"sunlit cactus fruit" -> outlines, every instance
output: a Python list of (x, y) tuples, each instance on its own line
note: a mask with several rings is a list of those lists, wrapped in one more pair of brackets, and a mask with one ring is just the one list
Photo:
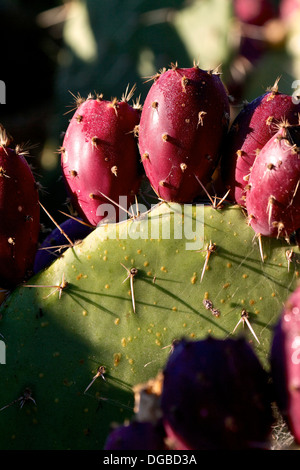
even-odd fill
[(190, 202), (202, 193), (204, 188), (210, 181), (220, 156), (221, 145), (229, 123), (229, 102), (226, 90), (217, 70), (204, 71), (196, 65), (191, 68), (180, 68), (174, 63), (170, 70), (164, 70), (153, 77), (154, 81), (144, 102), (139, 129), (139, 149), (146, 174), (156, 194), (163, 200), (184, 203)]
[(134, 200), (140, 184), (140, 168), (139, 157), (135, 132), (140, 120), (140, 106), (137, 102), (133, 107), (129, 103), (134, 91), (134, 86), (131, 91), (124, 94), (119, 102), (116, 97), (110, 101), (104, 100), (102, 95), (90, 96), (85, 100), (79, 97), (77, 99), (77, 108), (67, 128), (61, 149), (61, 167), (68, 194), (74, 207), (82, 219), (95, 226), (105, 218), (115, 221), (126, 218), (126, 213), (118, 207), (122, 205), (126, 210)]

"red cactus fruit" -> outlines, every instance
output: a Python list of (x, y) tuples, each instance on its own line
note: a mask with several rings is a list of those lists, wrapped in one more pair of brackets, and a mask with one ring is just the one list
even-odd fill
[(300, 180), (300, 125), (291, 126), (283, 124), (278, 131), (267, 143), (258, 154), (252, 168), (247, 189), (246, 202), (249, 224), (257, 234), (273, 237), (283, 237), (288, 239), (291, 234), (300, 227), (300, 190), (299, 186)]
[(38, 191), (34, 177), (25, 157), (27, 153), (18, 146), (14, 149), (10, 147), (11, 139), (1, 125), (0, 130), (0, 218), (1, 222), (0, 227), (0, 287), (8, 289), (14, 287), (32, 274), (33, 265), (36, 252), (40, 228), (40, 211)]
[(260, 448), (265, 446), (271, 429), (272, 417), (270, 394), (267, 375), (250, 345), (243, 339), (216, 339), (211, 336), (206, 339), (197, 341), (183, 340), (177, 343), (165, 367), (161, 403), (164, 423), (167, 435), (173, 443), (176, 450), (235, 450)]
[[(135, 131), (140, 119), (140, 107), (138, 103), (131, 107), (128, 102), (133, 95), (134, 87), (129, 93), (125, 93), (120, 102), (116, 98), (111, 101), (102, 100), (102, 95), (97, 95), (95, 99), (91, 95), (85, 100), (78, 98), (77, 103), (77, 109), (70, 122), (66, 132), (61, 150), (61, 165), (66, 187), (74, 207), (82, 219), (95, 226), (107, 216), (118, 221), (120, 217), (119, 197), (124, 196), (121, 204), (126, 210), (131, 203), (138, 189), (140, 181), (138, 148), (135, 136)], [(101, 210), (101, 204), (110, 205), (111, 213), (106, 214), (105, 209)]]
[(291, 124), (297, 124), (300, 111), (300, 103), (293, 103), (293, 97), (282, 93), (278, 92), (278, 78), (270, 91), (252, 101), (244, 107), (236, 117), (233, 122), (225, 140), (221, 163), (221, 173), (223, 181), (228, 188), (231, 188), (230, 197), (233, 201), (245, 208), (245, 188), (248, 183), (249, 174), (257, 153), (278, 130), (278, 124), (285, 119)]
[(295, 289), (286, 302), (278, 322), (274, 330), (270, 359), (271, 367), (271, 375), (273, 383), (276, 402), (282, 414), (285, 419), (296, 442), (300, 445), (300, 286)]
[(178, 68), (176, 64), (168, 70), (156, 75), (143, 106), (139, 130), (139, 148), (146, 174), (156, 194), (164, 200), (182, 203), (190, 202), (200, 194), (202, 190), (199, 180), (205, 186), (210, 180), (219, 158), (220, 147), (229, 122), (229, 104), (227, 94), (217, 71), (203, 71), (195, 65), (193, 68)]
[(280, 18), (284, 21), (288, 21), (295, 18), (295, 15), (299, 14), (300, 10), (300, 1), (298, 0), (281, 0), (279, 7), (279, 14)]
[(233, 7), (235, 16), (242, 22), (253, 25), (257, 26), (261, 26), (274, 17), (276, 13), (274, 6), (270, 0), (233, 0)]

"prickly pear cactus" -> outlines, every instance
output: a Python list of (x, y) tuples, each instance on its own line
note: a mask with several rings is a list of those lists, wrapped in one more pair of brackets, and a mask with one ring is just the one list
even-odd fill
[[(116, 224), (98, 227), (82, 243), (70, 248), (48, 268), (35, 276), (26, 284), (19, 286), (1, 306), (0, 331), (6, 346), (6, 364), (1, 367), (2, 379), (0, 393), (1, 436), (0, 447), (7, 449), (102, 449), (112, 422), (122, 423), (133, 414), (133, 386), (155, 376), (165, 363), (175, 338), (206, 338), (208, 334), (218, 338), (243, 335), (252, 343), (264, 367), (268, 370), (270, 345), (273, 330), (285, 300), (295, 287), (298, 275), (297, 247), (278, 239), (262, 239), (262, 252), (239, 206), (232, 206), (216, 209), (210, 206), (169, 204), (161, 203), (139, 217)], [(285, 256), (288, 250), (293, 256)]]

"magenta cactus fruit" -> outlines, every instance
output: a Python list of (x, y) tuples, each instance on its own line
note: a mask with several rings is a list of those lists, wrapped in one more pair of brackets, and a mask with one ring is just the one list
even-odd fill
[(288, 425), (297, 443), (300, 444), (300, 286), (295, 289), (286, 302), (279, 320), (275, 328), (271, 350), (271, 371), (276, 401), (280, 410)]
[(164, 200), (182, 203), (190, 202), (202, 192), (202, 185), (206, 185), (210, 180), (219, 159), (220, 148), (224, 135), (228, 128), (229, 116), (229, 103), (227, 94), (217, 71), (204, 71), (196, 66), (192, 68), (178, 68), (175, 63), (172, 68), (156, 75), (143, 105), (139, 130), (139, 148), (146, 174), (156, 194)]
[(32, 274), (34, 259), (36, 253), (38, 240), (40, 229), (40, 211), (38, 191), (37, 185), (30, 167), (25, 157), (27, 153), (18, 146), (10, 149), (11, 139), (1, 125), (0, 130), (0, 212), (1, 216), (0, 233), (0, 287), (8, 289), (14, 287)]
[(221, 172), (222, 178), (226, 186), (232, 190), (229, 195), (230, 199), (245, 208), (245, 189), (248, 183), (249, 175), (257, 153), (278, 130), (278, 124), (286, 119), (290, 124), (298, 124), (298, 118), (300, 111), (300, 104), (294, 103), (292, 96), (278, 92), (278, 81), (277, 79), (271, 90), (246, 105), (235, 118), (226, 137), (221, 162)]
[(283, 237), (288, 239), (290, 235), (300, 227), (300, 192), (299, 188), (300, 174), (300, 125), (291, 126), (287, 125), (282, 125), (278, 131), (267, 143), (258, 154), (252, 168), (247, 188), (246, 197), (246, 205), (249, 224), (257, 234), (274, 237)]
[(165, 367), (161, 403), (164, 424), (168, 436), (178, 450), (250, 449), (264, 447), (269, 436), (272, 419), (270, 392), (267, 375), (250, 345), (243, 339), (227, 339), (223, 340), (209, 337), (207, 339), (195, 341), (183, 340), (176, 345)]
[[(118, 204), (127, 209), (138, 190), (140, 181), (138, 148), (135, 134), (140, 118), (140, 108), (138, 104), (131, 106), (128, 102), (133, 95), (134, 87), (129, 93), (125, 93), (120, 102), (116, 98), (111, 101), (103, 100), (102, 95), (90, 96), (85, 100), (78, 98), (77, 103), (77, 108), (70, 122), (66, 132), (61, 150), (61, 164), (65, 183), (73, 205), (82, 219), (95, 226), (105, 217), (111, 217), (113, 221), (119, 220), (120, 210)], [(107, 204), (113, 212), (107, 214)], [(106, 205), (101, 210), (101, 203)], [(123, 196), (121, 203), (119, 198)]]

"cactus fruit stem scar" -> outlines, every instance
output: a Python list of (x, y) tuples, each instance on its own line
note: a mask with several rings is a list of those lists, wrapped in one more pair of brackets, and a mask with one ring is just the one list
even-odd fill
[(243, 327), (245, 323), (246, 323), (250, 331), (258, 343), (260, 344), (260, 342), (257, 337), (249, 321), (249, 315), (248, 313), (244, 308), (241, 313), (241, 317), (237, 324), (236, 325), (232, 333), (234, 333), (241, 322), (243, 323)]
[(0, 412), (9, 407), (13, 405), (18, 402), (20, 402), (20, 407), (21, 409), (24, 405), (24, 404), (30, 400), (36, 405), (36, 403), (33, 397), (32, 396), (32, 391), (28, 388), (26, 388), (23, 393), (23, 395), (18, 398), (10, 403), (6, 405), (0, 409)]
[(120, 263), (127, 272), (128, 274), (128, 275), (125, 280), (124, 278), (123, 284), (129, 277), (130, 281), (130, 287), (132, 300), (132, 304), (134, 313), (136, 312), (135, 303), (135, 298), (133, 284), (134, 277), (136, 276), (138, 272), (137, 268), (134, 268), (134, 267), (129, 270), (128, 268), (121, 263)]
[(97, 372), (90, 383), (86, 388), (84, 392), (84, 395), (92, 385), (97, 378), (101, 376), (103, 380), (106, 380), (104, 376), (105, 371), (105, 367), (104, 366), (100, 366), (97, 370)]

